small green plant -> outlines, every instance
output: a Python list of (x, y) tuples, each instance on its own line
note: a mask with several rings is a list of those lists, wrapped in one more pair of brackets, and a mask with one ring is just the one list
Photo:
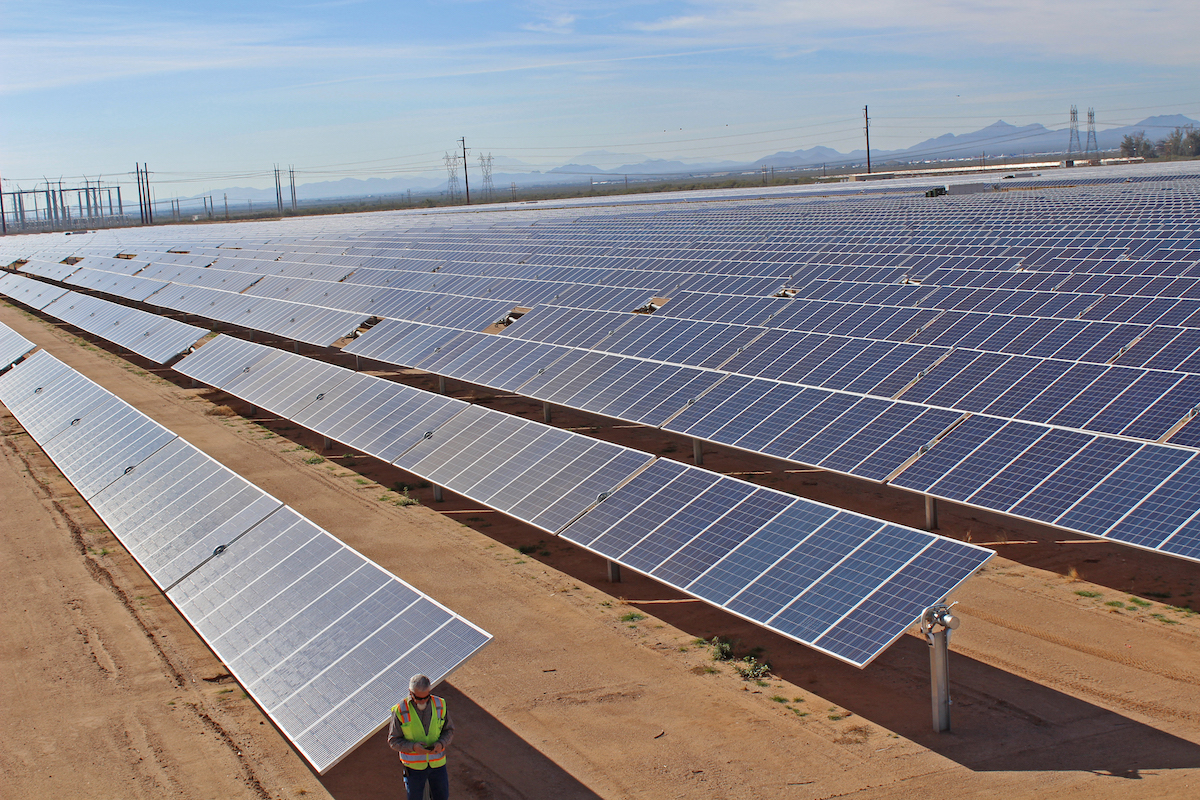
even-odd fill
[(801, 703), (805, 702), (805, 698), (801, 697), (797, 697), (793, 698), (792, 702), (797, 703)]
[(319, 455), (314, 455), (305, 459), (304, 458), (304, 463), (311, 465), (315, 465), (323, 463), (325, 460), (325, 458)]
[(1093, 591), (1082, 590), (1074, 591), (1076, 595), (1087, 598), (1097, 598), (1102, 596), (1102, 593)]
[(761, 688), (764, 688), (770, 685), (768, 682), (760, 679), (758, 679), (753, 682)]
[(644, 614), (636, 611), (630, 611), (621, 616), (620, 619), (623, 622), (634, 622), (642, 620), (646, 618)]
[(1109, 601), (1104, 604), (1105, 606), (1116, 607), (1123, 607), (1125, 602), (1118, 600), (1112, 600), (1114, 601)]
[(1152, 605), (1151, 601), (1147, 601), (1140, 598), (1134, 597), (1129, 597), (1129, 603), (1142, 608), (1148, 607)]
[(1165, 624), (1179, 624), (1178, 620), (1171, 619), (1160, 613), (1150, 615), (1161, 622)]
[(770, 667), (768, 663), (758, 661), (754, 656), (748, 655), (734, 665), (735, 669), (744, 680), (760, 680), (770, 672)]
[(787, 698), (782, 696), (776, 695), (769, 698), (773, 702), (783, 704), (787, 702)]
[(420, 501), (416, 498), (410, 496), (406, 490), (393, 500), (396, 505), (402, 507), (406, 507), (420, 504)]
[(708, 643), (713, 647), (712, 659), (716, 661), (728, 661), (733, 659), (733, 647), (732, 643), (721, 640), (720, 637), (715, 637)]
[(833, 713), (828, 715), (828, 719), (831, 721), (839, 721), (845, 719), (850, 714), (844, 713)]
[(371, 482), (360, 477), (355, 479), (355, 483), (359, 485), (366, 485)]
[(541, 546), (540, 542), (539, 544), (527, 545), (521, 545), (516, 548), (517, 551), (523, 555), (531, 554), (537, 551)]
[(809, 712), (803, 711), (799, 711), (801, 710), (794, 708), (789, 709), (798, 716), (801, 717), (805, 717), (809, 715)]

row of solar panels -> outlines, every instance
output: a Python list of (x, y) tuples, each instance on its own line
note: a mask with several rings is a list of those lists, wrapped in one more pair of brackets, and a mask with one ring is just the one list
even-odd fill
[[(427, 266), (420, 271), (319, 266), (295, 262), (264, 262), (205, 257), (203, 265), (191, 267), (85, 255), (77, 269), (135, 275), (143, 281), (175, 282), (239, 292), (265, 280), (257, 294), (349, 310), (376, 310), (388, 307), (375, 287), (507, 300), (526, 307), (545, 302), (588, 308), (587, 296), (601, 288), (639, 290), (638, 297), (691, 294), (728, 294), (767, 297), (778, 292), (785, 283), (797, 284), (800, 297), (890, 305), (1045, 316), (1125, 321), (1137, 313), (1146, 324), (1161, 320), (1172, 324), (1193, 318), (1197, 310), (1196, 279), (1163, 278), (1152, 297), (1158, 302), (1128, 302), (1135, 286), (1146, 287), (1132, 275), (1125, 275), (1128, 291), (1087, 292), (1080, 276), (1077, 289), (1065, 284), (1071, 276), (1050, 273), (1000, 272), (1028, 285), (1031, 275), (1048, 284), (1044, 276), (1055, 276), (1054, 285), (968, 288), (936, 279), (970, 270), (935, 269), (933, 274), (891, 267), (868, 270), (830, 270), (818, 264), (792, 264), (770, 276), (719, 274), (662, 273), (646, 270), (586, 270), (578, 268), (541, 269), (523, 263), (477, 269), (480, 275), (445, 274), (444, 270), (458, 265), (438, 265), (438, 272)], [(36, 259), (24, 270), (60, 281), (73, 271), (58, 263)], [(1128, 270), (1155, 267), (1149, 262), (1119, 262)], [(1122, 290), (1109, 276), (1097, 275), (1103, 288)], [(713, 262), (713, 267), (743, 271), (747, 265)], [(266, 275), (256, 268), (264, 263), (274, 269)], [(905, 283), (909, 277), (920, 279), (921, 285)], [(957, 257), (952, 263), (961, 268), (965, 260)], [(241, 271), (241, 265), (252, 265), (252, 271)], [(313, 286), (297, 290), (311, 279)], [(288, 298), (280, 291), (298, 293)], [(396, 316), (380, 310), (378, 316)], [(329, 286), (345, 281), (347, 286)]]
[[(784, 459), (895, 485), (932, 495), (1186, 558), (1200, 559), (1200, 492), (1176, 503), (1178, 487), (1195, 478), (1196, 450), (1123, 439), (903, 402), (553, 345), (389, 321), (354, 342), (345, 351), (383, 362), (418, 368), (448, 377)], [(1101, 516), (1089, 513), (1101, 500), (1109, 510)]]
[[(1022, 407), (1037, 411), (1038, 405), (1032, 402), (1034, 398), (1045, 395), (1046, 401), (1042, 404), (1057, 413), (1061, 413), (1060, 403), (1062, 386), (1076, 385), (1080, 388), (1069, 397), (1079, 397), (1079, 402), (1071, 413), (1077, 416), (1081, 413), (1080, 408), (1093, 409), (1092, 417), (1100, 415), (1100, 411), (1112, 403), (1118, 397), (1124, 397), (1124, 401), (1115, 405), (1116, 412), (1108, 416), (1104, 421), (1109, 424), (1123, 414), (1126, 425), (1122, 430), (1129, 432), (1139, 419), (1144, 426), (1158, 426), (1155, 432), (1164, 427), (1168, 429), (1182, 419), (1186, 419), (1190, 406), (1190, 386), (1185, 386), (1172, 397), (1166, 397), (1166, 387), (1161, 374), (1139, 375), (1140, 379), (1151, 378), (1135, 387), (1136, 381), (1132, 379), (1122, 380), (1122, 374), (1114, 369), (1105, 369), (1104, 373), (1110, 373), (1116, 377), (1103, 381), (1099, 381), (1098, 389), (1085, 397), (1085, 390), (1097, 383), (1097, 373), (1080, 376), (1077, 370), (1075, 374), (1055, 373), (1044, 369), (1024, 385), (1016, 387), (1010, 391), (1007, 382), (1015, 374), (1014, 370), (1024, 368), (1028, 372), (1033, 372), (1030, 362), (1011, 364), (1006, 371), (997, 368), (994, 381), (999, 381), (1007, 392), (1004, 401), (1012, 408), (1016, 403), (1014, 397), (1024, 397)], [(840, 469), (852, 473), (871, 477), (876, 480), (881, 480), (889, 474), (881, 472), (883, 465), (891, 465), (895, 462), (881, 464), (877, 458), (875, 463), (867, 464), (860, 462), (848, 463), (846, 453), (855, 451), (851, 446), (846, 451), (835, 458), (833, 453), (823, 452), (820, 446), (797, 447), (793, 439), (778, 439), (778, 430), (769, 426), (755, 433), (755, 438), (747, 439), (741, 437), (733, 441), (724, 441), (725, 444), (732, 444), (779, 456), (801, 460), (820, 457), (816, 463), (832, 469)], [(655, 420), (654, 414), (661, 416), (661, 410), (665, 409), (672, 412), (678, 408), (679, 403), (694, 396), (697, 391), (696, 386), (683, 386), (683, 396), (666, 397), (666, 404), (659, 408), (642, 409), (628, 403), (623, 407), (618, 403), (611, 403), (607, 393), (600, 393), (599, 398), (583, 398), (568, 403), (589, 410), (596, 410), (624, 419), (644, 422), (661, 423)], [(938, 414), (925, 414), (922, 424), (911, 427), (913, 420), (904, 419), (905, 414), (895, 418), (905, 423), (901, 430), (907, 429), (907, 438), (900, 436), (899, 432), (893, 430), (887, 441), (907, 457), (933, 439), (917, 440), (930, 432), (935, 434), (945, 428), (930, 428), (934, 419)], [(482, 375), (471, 373), (465, 373), (452, 367), (443, 368), (435, 363), (422, 363), (414, 366), (425, 366), (435, 372), (439, 371), (475, 383), (500, 387), (500, 389), (515, 389), (510, 384), (494, 375)], [(829, 428), (829, 433), (839, 432), (846, 433), (844, 428), (847, 422), (857, 422), (859, 426), (850, 429), (867, 428), (866, 423), (874, 422), (881, 415), (876, 408), (876, 415), (869, 414), (860, 407), (855, 415), (844, 421), (841, 426)], [(1153, 391), (1157, 386), (1149, 386), (1154, 380), (1158, 380), (1157, 388), (1163, 391), (1156, 408), (1143, 414), (1140, 403), (1154, 401), (1157, 397), (1146, 392), (1147, 388)], [(973, 387), (973, 381), (989, 378), (992, 372), (985, 372), (977, 373), (966, 372), (958, 381), (959, 386)], [(484, 357), (473, 368), (477, 373), (481, 367), (489, 367), (494, 374), (498, 366), (503, 366), (505, 362), (491, 357)], [(957, 377), (961, 371), (961, 360), (950, 361), (942, 373)], [(542, 393), (541, 398), (557, 402), (564, 402), (564, 394), (570, 387), (556, 393)], [(381, 359), (413, 365), (414, 360), (402, 354)], [(632, 379), (626, 376), (624, 385), (628, 386), (635, 382), (642, 373), (631, 373)], [(1169, 533), (1162, 545), (1175, 546), (1175, 536)], [(783, 425), (787, 421), (781, 416), (775, 416), (775, 426)], [(925, 386), (938, 387), (941, 383), (940, 379), (933, 379)], [(1062, 384), (1048, 393), (1044, 392), (1046, 385)], [(970, 391), (959, 399), (963, 403), (970, 403)], [(989, 397), (989, 392), (974, 392), (975, 397)], [(715, 432), (704, 437), (720, 441)], [(1114, 530), (1111, 535), (1121, 537), (1121, 531)], [(359, 352), (371, 356), (371, 351), (364, 349)], [(990, 405), (984, 409), (967, 408), (966, 410), (982, 410), (991, 409)], [(1031, 395), (1030, 385), (1039, 390)], [(642, 397), (634, 397), (634, 402), (641, 401)], [(809, 420), (809, 425), (816, 425), (815, 420)], [(872, 437), (879, 435), (877, 431), (872, 431)], [(955, 367), (955, 372), (949, 372), (949, 367)], [(366, 346), (367, 338), (359, 343)], [(1049, 517), (1051, 522), (1060, 515)], [(382, 336), (386, 328), (377, 332)], [(540, 354), (539, 358), (545, 360), (545, 354)], [(523, 353), (528, 359), (533, 354)], [(1109, 391), (1108, 396), (1099, 390)], [(814, 418), (821, 421), (822, 417), (819, 415)], [(674, 375), (684, 374), (675, 370)], [(849, 365), (838, 365), (853, 367), (852, 361)], [(972, 357), (978, 354), (964, 354)], [(1049, 519), (1043, 518), (1039, 520), (1045, 522)], [(851, 368), (849, 374), (855, 374)], [(698, 429), (694, 433), (701, 435)], [(988, 413), (995, 413), (995, 408)], [(608, 386), (602, 386), (606, 391)], [(821, 431), (827, 428), (821, 427)]]
[(852, 664), (863, 667), (916, 620), (925, 607), (945, 596), (991, 556), (990, 551), (843, 511), (629, 449), (249, 342), (220, 336), (177, 364), (176, 370), (446, 488), (567, 539), (711, 603)]
[(189, 349), (201, 338), (208, 334), (207, 330), (178, 321), (61, 288), (15, 274), (2, 274), (0, 278), (0, 294), (116, 344), (157, 363), (164, 364)]
[(0, 374), (4, 373), (11, 367), (19, 362), (35, 348), (34, 344), (7, 326), (0, 324)]
[[(542, 344), (522, 351), (523, 363), (541, 368), (573, 348), (781, 382), (872, 395), (939, 407), (1159, 441), (1192, 417), (1200, 377), (1178, 373), (851, 338), (684, 321), (656, 316), (590, 312), (544, 307), (533, 310), (505, 330), (504, 336)], [(417, 367), (475, 383), (511, 390), (517, 387), (499, 373), (510, 364), (488, 349), (505, 347), (485, 335), (389, 321), (380, 324), (349, 346), (346, 351), (385, 362)], [(1174, 435), (1189, 443), (1194, 425)], [(635, 361), (609, 363), (627, 365), (630, 376), (638, 375)], [(550, 402), (564, 402), (561, 391)]]
[(408, 676), (421, 671), (439, 681), (490, 640), (490, 635), (360, 555), (317, 526), (42, 350), (0, 377), (0, 400), (30, 434), (252, 697), (319, 773), (327, 770), (386, 723), (389, 706), (405, 694)]
[[(175, 284), (105, 271), (85, 269), (70, 264), (70, 273), (62, 269), (64, 265), (34, 260), (22, 270), (26, 273), (61, 281), (82, 288), (99, 291), (182, 313), (190, 314), (221, 322), (255, 328), (285, 338), (319, 346), (327, 346), (348, 335), (370, 318), (369, 314), (323, 308), (267, 297), (259, 297), (223, 290)], [(253, 320), (254, 325), (247, 325), (247, 320)]]
[[(1069, 205), (1055, 205), (1044, 199), (1034, 207), (1021, 206), (1020, 199), (1009, 195), (1003, 205), (973, 206), (963, 197), (957, 206), (933, 206), (909, 199), (876, 204), (888, 209), (902, 208), (902, 215), (887, 215), (876, 225), (862, 203), (851, 205), (824, 231), (819, 216), (835, 205), (796, 204), (774, 206), (781, 211), (756, 228), (768, 235), (753, 236), (743, 243), (744, 252), (725, 254), (725, 260), (752, 259), (758, 248), (771, 253), (799, 253), (795, 259), (804, 263), (835, 263), (837, 252), (891, 252), (907, 267), (927, 248), (937, 257), (971, 255), (964, 242), (1003, 242), (1009, 253), (990, 253), (1020, 259), (1026, 267), (1039, 266), (1064, 254), (1088, 253), (1088, 258), (1146, 258), (1173, 257), (1181, 248), (1157, 230), (1145, 230), (1143, 235), (1113, 236), (1107, 233), (1077, 235), (1074, 231), (1096, 229), (1098, 212), (1120, 200), (1110, 194), (1082, 195), (1076, 192)], [(433, 233), (434, 241), (423, 241), (420, 229), (411, 232), (393, 261), (376, 261), (381, 266), (399, 266), (427, 254), (427, 259), (413, 268), (422, 272), (449, 259), (476, 260), (502, 246), (478, 242), (486, 236), (514, 243), (506, 254), (516, 261), (561, 253), (575, 262), (581, 257), (604, 258), (604, 252), (622, 252), (624, 258), (655, 259), (656, 263), (671, 263), (664, 253), (683, 252), (693, 259), (697, 243), (721, 244), (722, 236), (722, 217), (709, 212), (703, 228), (695, 227), (697, 242), (680, 242), (676, 230), (699, 217), (692, 216), (632, 215), (598, 224), (586, 222), (586, 233), (581, 235), (581, 224), (539, 227), (535, 229), (505, 229), (503, 240), (494, 229), (455, 234)], [(1046, 239), (1061, 243), (1060, 247), (1015, 243), (1012, 234), (998, 233), (1013, 206), (1024, 216), (1018, 217), (1023, 240), (1028, 240), (1048, 206), (1055, 211), (1055, 225), (1046, 225)], [(885, 240), (871, 247), (846, 245), (844, 227), (848, 222), (870, 231), (873, 240)], [(1128, 229), (1127, 219), (1137, 213), (1146, 202), (1138, 197), (1108, 227), (1117, 230)], [(310, 241), (292, 240), (293, 252), (338, 253), (338, 247), (312, 247)], [(964, 232), (954, 215), (964, 211), (975, 222), (989, 223)], [(775, 233), (802, 215), (804, 234)], [(594, 239), (600, 246), (564, 247), (553, 242)], [(360, 245), (346, 248), (347, 253), (390, 252), (379, 248)], [(914, 235), (914, 224), (925, 232), (931, 225), (935, 235)], [(686, 263), (680, 272), (709, 271)], [(1107, 247), (1089, 247), (1083, 236)], [(253, 248), (254, 242), (237, 242), (236, 247)], [(359, 241), (359, 231), (341, 228)], [(457, 237), (439, 247), (436, 240)], [(656, 233), (659, 229), (671, 229), (671, 235)], [(324, 223), (336, 231), (337, 223)], [(890, 234), (896, 241), (885, 241)]]

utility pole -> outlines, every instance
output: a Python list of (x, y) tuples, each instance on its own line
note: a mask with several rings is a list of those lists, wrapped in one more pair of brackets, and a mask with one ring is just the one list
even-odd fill
[(280, 170), (278, 165), (276, 164), (274, 169), (277, 201), (277, 207), (279, 215), (282, 216), (284, 212)]
[(869, 137), (869, 125), (868, 106), (864, 105), (864, 129), (866, 138), (867, 168), (867, 173), (871, 174), (870, 152)]
[(464, 184), (466, 200), (466, 204), (470, 205), (469, 183), (468, 179), (467, 160), (467, 149), (465, 145), (465, 137), (461, 137), (460, 141), (462, 145), (463, 155)]
[(143, 177), (146, 185), (147, 219), (149, 224), (153, 224), (153, 203), (149, 181), (148, 164), (143, 161)]
[(3, 182), (1, 177), (0, 180), (0, 235), (6, 235), (7, 231), (3, 197)]
[(141, 224), (146, 224), (145, 211), (145, 205), (140, 165), (135, 163), (136, 180), (138, 189), (139, 211)]
[(1071, 160), (1075, 154), (1082, 150), (1080, 143), (1078, 124), (1078, 111), (1076, 105), (1070, 106), (1070, 127), (1067, 160)]
[(297, 198), (294, 171), (294, 166), (290, 165), (289, 168), (289, 177), (291, 193), (291, 205), (294, 213), (297, 209)]
[(229, 215), (228, 196), (225, 192), (223, 196), (224, 200), (225, 220), (229, 221)]

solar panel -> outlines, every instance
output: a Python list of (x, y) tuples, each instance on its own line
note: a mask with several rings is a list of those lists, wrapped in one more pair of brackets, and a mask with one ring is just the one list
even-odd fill
[(490, 635), (404, 583), (153, 421), (48, 355), (24, 362), (0, 378), (0, 397), (112, 530), (255, 700), (317, 771), (323, 773), (386, 724), (388, 703), (402, 694), (408, 676), (420, 671), (439, 682), (491, 639)]
[(17, 333), (7, 326), (0, 323), (0, 375), (34, 349), (36, 345)]
[(992, 555), (990, 551), (842, 511), (673, 462), (657, 461), (565, 530), (563, 537), (615, 561), (856, 666), (864, 666), (915, 622), (924, 609), (941, 599)]

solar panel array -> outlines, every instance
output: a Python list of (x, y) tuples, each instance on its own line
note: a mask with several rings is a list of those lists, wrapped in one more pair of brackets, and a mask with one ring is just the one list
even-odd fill
[[(262, 300), (314, 315), (346, 313), (348, 321), (382, 320), (345, 349), (358, 355), (899, 487), (1186, 558), (1197, 558), (1200, 386), (1200, 244), (1197, 229), (1200, 178), (1188, 164), (1131, 169), (1069, 172), (1002, 183), (1022, 190), (929, 199), (911, 182), (884, 186), (796, 189), (783, 196), (654, 205), (510, 210), (500, 213), (381, 214), (265, 223), (107, 232), (80, 238), (27, 237), (0, 245), (0, 260), (29, 275), (286, 336)], [(450, 415), (445, 441), (478, 447), (511, 440), (540, 455), (530, 423)], [(418, 440), (406, 436), (379, 457), (452, 483), (474, 461), (438, 455), (442, 441)], [(292, 367), (281, 363), (233, 385), (237, 394), (298, 413), (323, 404), (289, 389)], [(354, 423), (376, 407), (351, 401), (330, 415), (346, 436), (369, 436)], [(564, 536), (637, 484), (636, 471), (628, 484), (563, 530)], [(458, 486), (481, 485), (475, 497), (496, 488), (468, 469)], [(618, 545), (579, 535), (578, 542), (610, 556)], [(704, 599), (742, 614), (738, 602), (712, 594)]]
[(993, 555), (988, 550), (847, 512), (619, 446), (246, 341), (220, 336), (177, 364), (178, 371), (528, 523), (854, 665), (864, 666), (914, 623), (924, 609), (945, 596)]
[(164, 364), (187, 350), (208, 333), (206, 329), (73, 291), (51, 292), (52, 299), (45, 303), (47, 284), (11, 273), (0, 278), (0, 294), (37, 309), (48, 315), (112, 342), (159, 364)]
[(0, 399), (266, 713), (319, 773), (327, 770), (386, 723), (387, 707), (406, 692), (408, 676), (420, 671), (439, 681), (485, 644), (491, 636), (376, 565), (322, 529), (42, 350), (0, 377)]
[(0, 373), (2, 373), (18, 362), (34, 349), (35, 345), (24, 337), (5, 325), (0, 324)]

